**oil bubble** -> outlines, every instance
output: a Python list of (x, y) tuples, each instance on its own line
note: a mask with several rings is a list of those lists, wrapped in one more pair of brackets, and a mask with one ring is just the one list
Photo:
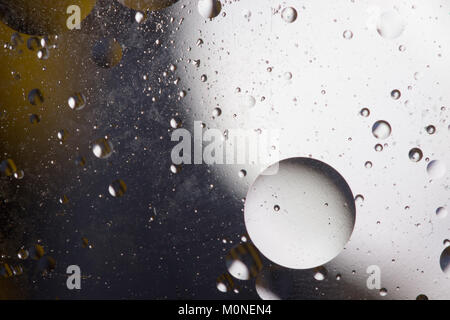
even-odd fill
[[(267, 168), (255, 181), (248, 192), (245, 204), (245, 224), (249, 235), (255, 245), (263, 255), (272, 261), (282, 266), (295, 269), (308, 269), (322, 265), (331, 260), (339, 254), (351, 236), (355, 221), (355, 209), (354, 198), (346, 181), (335, 169), (320, 161), (310, 158), (293, 158), (283, 160)], [(283, 209), (282, 214), (274, 214), (274, 202)]]

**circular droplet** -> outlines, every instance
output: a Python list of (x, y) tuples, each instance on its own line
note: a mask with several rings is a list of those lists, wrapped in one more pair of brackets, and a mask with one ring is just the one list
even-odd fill
[(365, 161), (365, 168), (367, 169), (371, 169), (373, 167), (373, 163), (371, 161), (367, 161), (366, 163)]
[(212, 114), (213, 118), (217, 118), (218, 117), (222, 114), (222, 110), (219, 108), (214, 108)]
[(22, 170), (18, 170), (18, 171), (14, 173), (14, 178), (18, 179), (19, 180), (23, 179), (24, 177), (24, 171)]
[(244, 178), (247, 174), (246, 170), (242, 169), (243, 170), (240, 170), (238, 174), (239, 178)]
[(416, 299), (417, 300), (429, 300), (427, 296), (423, 294), (421, 294), (417, 296)]
[(430, 125), (426, 127), (426, 130), (428, 134), (432, 135), (436, 133), (436, 127), (432, 125)]
[(96, 140), (94, 144), (92, 149), (94, 154), (97, 158), (104, 159), (108, 158), (112, 155), (113, 151), (113, 147), (111, 142), (106, 138), (101, 138), (97, 140)]
[(436, 211), (436, 216), (439, 218), (446, 218), (448, 214), (448, 210), (444, 207), (439, 207)]
[(392, 91), (391, 92), (391, 97), (395, 100), (399, 100), (401, 98), (401, 94), (400, 90), (396, 89)]
[(40, 117), (36, 114), (31, 114), (29, 118), (30, 123), (33, 124), (38, 124), (40, 121)]
[(375, 137), (382, 140), (386, 139), (391, 135), (392, 129), (390, 125), (387, 121), (381, 120), (376, 122), (375, 122), (372, 128), (372, 132)]
[(387, 289), (383, 288), (379, 291), (380, 296), (384, 297), (387, 296), (388, 292)]
[(326, 277), (328, 272), (327, 271), (325, 267), (321, 266), (314, 269), (314, 279), (318, 281), (321, 281), (325, 280)]
[(353, 38), (353, 32), (350, 30), (345, 30), (343, 33), (343, 35), (344, 39), (349, 40)]
[(392, 39), (396, 38), (400, 36), (404, 30), (405, 26), (403, 19), (400, 15), (393, 11), (388, 11), (382, 13), (379, 17), (377, 23), (377, 30), (378, 34), (384, 38), (388, 39)]
[(375, 148), (374, 148), (376, 152), (382, 152), (384, 148), (383, 145), (379, 144), (375, 145)]
[(68, 104), (71, 109), (74, 110), (78, 111), (83, 109), (85, 106), (85, 96), (81, 93), (78, 92), (71, 96), (68, 100)]
[[(355, 213), (354, 198), (348, 184), (336, 170), (324, 163), (310, 158), (291, 158), (279, 162), (266, 169), (256, 180), (247, 194), (245, 206), (245, 222), (248, 233), (256, 247), (270, 260), (285, 267), (297, 269), (306, 269), (320, 266), (331, 260), (339, 254), (351, 236), (355, 221)], [(274, 202), (282, 208), (282, 214), (274, 214)]]
[(29, 92), (28, 99), (30, 103), (30, 104), (35, 105), (41, 104), (44, 102), (44, 98), (40, 90), (38, 89), (34, 89)]
[(200, 15), (207, 19), (211, 19), (219, 15), (219, 14), (221, 10), (221, 2), (217, 0), (199, 0), (198, 3), (198, 11)]
[(256, 100), (253, 96), (249, 95), (248, 95), (244, 97), (243, 96), (242, 105), (247, 108), (251, 108), (255, 106), (256, 104)]
[(145, 18), (145, 14), (143, 12), (139, 11), (137, 11), (135, 15), (135, 21), (140, 24), (144, 22)]
[(124, 181), (119, 179), (114, 181), (109, 185), (109, 186), (108, 190), (111, 196), (116, 197), (122, 197), (125, 193), (127, 189), (127, 187)]
[(421, 161), (423, 157), (423, 153), (421, 149), (417, 148), (414, 148), (410, 150), (409, 155), (409, 159), (414, 162), (419, 162)]
[(59, 130), (57, 134), (57, 137), (59, 141), (63, 142), (67, 139), (68, 135), (68, 134), (67, 130), (63, 129), (61, 130)]
[(297, 12), (295, 8), (292, 7), (288, 7), (284, 9), (283, 10), (281, 14), (283, 20), (287, 23), (293, 23), (297, 18)]
[(182, 124), (181, 120), (177, 118), (172, 118), (170, 121), (170, 126), (174, 129), (180, 128)]
[(450, 273), (450, 247), (446, 247), (443, 251), (440, 257), (440, 265), (441, 269), (445, 274), (449, 275)]
[(26, 260), (29, 256), (29, 251), (24, 248), (22, 248), (19, 250), (17, 255), (20, 260)]
[(262, 264), (261, 259), (257, 250), (251, 243), (243, 243), (231, 249), (225, 258), (226, 266), (230, 274), (235, 278), (241, 280), (248, 280), (251, 278), (256, 277), (262, 268)]
[(172, 164), (170, 167), (170, 171), (174, 174), (178, 174), (181, 170), (181, 166)]
[(432, 160), (427, 166), (427, 171), (429, 176), (433, 179), (439, 179), (445, 176), (447, 170), (445, 165), (443, 161), (437, 160)]
[(367, 108), (363, 108), (362, 110), (361, 108), (360, 115), (363, 117), (369, 117), (370, 115), (370, 110)]

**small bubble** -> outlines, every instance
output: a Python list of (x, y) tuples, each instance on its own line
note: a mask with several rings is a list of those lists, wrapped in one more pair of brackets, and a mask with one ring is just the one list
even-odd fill
[(124, 181), (119, 179), (114, 181), (109, 185), (109, 186), (108, 190), (111, 196), (116, 197), (122, 197), (125, 193), (127, 191), (127, 187)]
[(283, 20), (287, 23), (293, 23), (297, 18), (297, 14), (298, 16), (296, 9), (292, 7), (288, 7), (284, 9), (283, 10), (281, 14)]
[(34, 89), (29, 92), (28, 99), (30, 103), (30, 104), (35, 105), (41, 104), (44, 102), (44, 98), (40, 90), (38, 89)]
[(83, 109), (85, 106), (85, 96), (81, 93), (78, 92), (71, 96), (68, 100), (68, 104), (71, 109), (74, 110), (78, 111)]
[(426, 127), (426, 130), (428, 134), (432, 135), (436, 133), (436, 127), (432, 125), (430, 125)]
[(395, 100), (399, 100), (401, 98), (401, 94), (400, 90), (396, 89), (392, 91), (391, 92), (391, 97)]
[(92, 150), (94, 154), (97, 158), (104, 159), (108, 158), (112, 155), (113, 151), (113, 147), (111, 142), (106, 138), (100, 138), (94, 142)]
[(423, 157), (423, 153), (421, 149), (417, 148), (414, 148), (410, 150), (409, 155), (409, 159), (414, 162), (419, 162), (421, 161)]
[(448, 210), (444, 207), (439, 207), (436, 211), (436, 216), (439, 218), (446, 218), (448, 214)]
[(370, 115), (370, 110), (367, 108), (363, 108), (362, 110), (361, 108), (360, 115), (363, 117), (369, 117)]
[(386, 139), (391, 135), (392, 129), (390, 125), (387, 121), (381, 120), (376, 122), (375, 122), (372, 128), (372, 132), (375, 137), (382, 140)]
[(343, 33), (343, 35), (344, 39), (349, 40), (353, 38), (353, 32), (350, 30), (345, 30)]

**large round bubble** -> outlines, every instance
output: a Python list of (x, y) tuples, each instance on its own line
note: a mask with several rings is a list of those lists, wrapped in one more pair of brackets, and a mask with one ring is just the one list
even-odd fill
[(245, 205), (245, 222), (248, 234), (259, 251), (272, 261), (282, 266), (297, 269), (306, 269), (315, 267), (325, 264), (334, 258), (341, 252), (351, 236), (355, 222), (355, 208), (353, 194), (344, 178), (330, 166), (320, 161), (309, 158), (291, 158), (279, 162), (266, 169), (256, 180), (248, 192)]

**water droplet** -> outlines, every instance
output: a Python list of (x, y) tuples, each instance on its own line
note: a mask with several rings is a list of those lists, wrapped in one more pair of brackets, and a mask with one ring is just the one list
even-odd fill
[(436, 211), (436, 215), (438, 218), (442, 218), (442, 219), (447, 217), (448, 213), (448, 210), (444, 207), (439, 207)]
[(384, 297), (387, 296), (388, 292), (387, 289), (383, 288), (379, 291), (380, 296)]
[(437, 160), (432, 160), (427, 166), (427, 171), (429, 176), (433, 179), (439, 179), (445, 176), (447, 170), (445, 165), (443, 161)]
[(375, 144), (375, 151), (378, 152), (382, 152), (384, 148), (383, 147), (381, 144), (377, 144), (376, 146)]
[(367, 161), (365, 164), (365, 168), (367, 169), (371, 169), (373, 167), (373, 163), (371, 161)]
[(18, 170), (18, 171), (14, 173), (14, 178), (18, 179), (19, 180), (23, 179), (24, 177), (24, 171), (22, 170)]
[(449, 275), (450, 273), (450, 247), (446, 247), (443, 251), (440, 257), (440, 265), (441, 269), (445, 274)]
[(64, 129), (58, 131), (57, 135), (58, 141), (59, 139), (62, 143), (63, 142), (67, 139), (68, 135), (68, 132)]
[(423, 153), (421, 149), (417, 148), (414, 148), (410, 150), (409, 155), (409, 159), (414, 162), (419, 162), (421, 161), (423, 157)]
[[(247, 194), (245, 205), (245, 222), (248, 233), (256, 247), (270, 260), (282, 266), (295, 269), (306, 269), (319, 266), (329, 261), (339, 254), (351, 236), (355, 221), (355, 214), (354, 197), (347, 183), (337, 171), (323, 162), (310, 158), (291, 158), (279, 162), (269, 167), (257, 178)], [(283, 214), (274, 214), (273, 201), (276, 201), (277, 205), (283, 208)], [(328, 202), (328, 206), (323, 205)]]
[(78, 111), (83, 109), (85, 106), (86, 105), (85, 100), (85, 96), (81, 93), (78, 92), (71, 96), (68, 100), (68, 104), (71, 109), (74, 110)]
[(137, 11), (135, 15), (135, 21), (140, 24), (144, 22), (145, 18), (145, 14), (143, 12)]
[(238, 174), (239, 178), (244, 178), (247, 174), (246, 170), (242, 169), (243, 170), (240, 170)]
[(36, 37), (30, 37), (27, 41), (27, 48), (32, 51), (36, 50), (40, 48), (41, 48), (41, 44), (38, 38)]
[(207, 76), (206, 75), (202, 75), (201, 77), (201, 81), (204, 82), (208, 81), (207, 80)]
[(106, 138), (100, 138), (94, 142), (93, 147), (92, 149), (94, 154), (97, 158), (104, 159), (108, 158), (112, 155), (113, 151), (113, 147), (111, 142)]
[(181, 166), (172, 164), (170, 167), (170, 171), (174, 174), (178, 174), (181, 170)]
[(386, 139), (391, 135), (392, 129), (390, 125), (387, 121), (381, 120), (376, 122), (375, 122), (372, 128), (372, 132), (375, 137), (382, 140)]
[(344, 39), (349, 40), (353, 38), (353, 32), (350, 30), (345, 30), (343, 33), (343, 35)]
[(109, 186), (108, 190), (111, 196), (116, 197), (122, 197), (125, 193), (127, 191), (127, 187), (124, 181), (119, 179), (114, 181), (109, 185)]
[(47, 48), (43, 48), (38, 50), (37, 55), (38, 59), (43, 60), (47, 60), (49, 57), (49, 50)]
[(364, 202), (365, 199), (363, 195), (359, 195), (355, 196), (355, 204), (359, 205), (361, 206)]
[(243, 97), (242, 103), (243, 107), (250, 108), (254, 107), (256, 104), (256, 100), (253, 96), (249, 95), (247, 95)]
[(256, 277), (262, 268), (262, 262), (257, 250), (252, 244), (248, 243), (244, 243), (238, 245), (230, 250), (230, 252), (226, 255), (225, 260), (228, 271), (234, 278), (241, 280), (248, 280), (253, 277)]
[(17, 255), (20, 260), (26, 260), (29, 256), (29, 251), (22, 247), (21, 250), (20, 248)]
[(426, 130), (428, 134), (432, 135), (436, 133), (436, 127), (432, 125), (430, 125), (426, 127)]
[(405, 26), (403, 19), (400, 15), (393, 11), (388, 11), (382, 13), (379, 17), (377, 23), (377, 30), (378, 34), (384, 38), (389, 39), (393, 39), (399, 37), (403, 33)]
[(274, 205), (274, 208), (273, 208), (275, 212), (279, 212), (280, 210), (280, 206), (278, 205)]
[(283, 8), (281, 15), (283, 20), (287, 23), (292, 23), (296, 20), (298, 15), (296, 9), (292, 7), (288, 7), (284, 9)]
[(216, 0), (199, 0), (198, 3), (198, 11), (200, 15), (207, 19), (211, 19), (219, 15), (221, 10), (221, 5), (220, 1)]
[(318, 281), (323, 281), (326, 277), (328, 272), (327, 271), (325, 267), (321, 266), (314, 269), (314, 279)]
[(38, 89), (34, 89), (29, 92), (28, 99), (30, 103), (30, 104), (35, 105), (41, 104), (44, 102), (44, 98), (40, 90)]
[(40, 121), (40, 117), (36, 114), (31, 114), (29, 118), (31, 124), (38, 124)]
[(396, 89), (391, 92), (391, 97), (395, 100), (399, 100), (401, 98), (401, 94), (400, 90)]
[(370, 110), (367, 108), (363, 108), (362, 110), (361, 108), (360, 115), (364, 117), (369, 117), (370, 115)]
[(217, 118), (217, 117), (221, 116), (222, 112), (223, 111), (219, 108), (214, 108), (212, 114), (213, 118)]
[(417, 300), (429, 300), (427, 296), (423, 294), (421, 294), (417, 296), (416, 299)]
[(293, 76), (291, 72), (285, 72), (284, 75), (284, 79), (287, 80), (292, 80)]
[(174, 129), (180, 128), (182, 125), (182, 123), (180, 119), (176, 118), (172, 118), (170, 121), (170, 126)]

